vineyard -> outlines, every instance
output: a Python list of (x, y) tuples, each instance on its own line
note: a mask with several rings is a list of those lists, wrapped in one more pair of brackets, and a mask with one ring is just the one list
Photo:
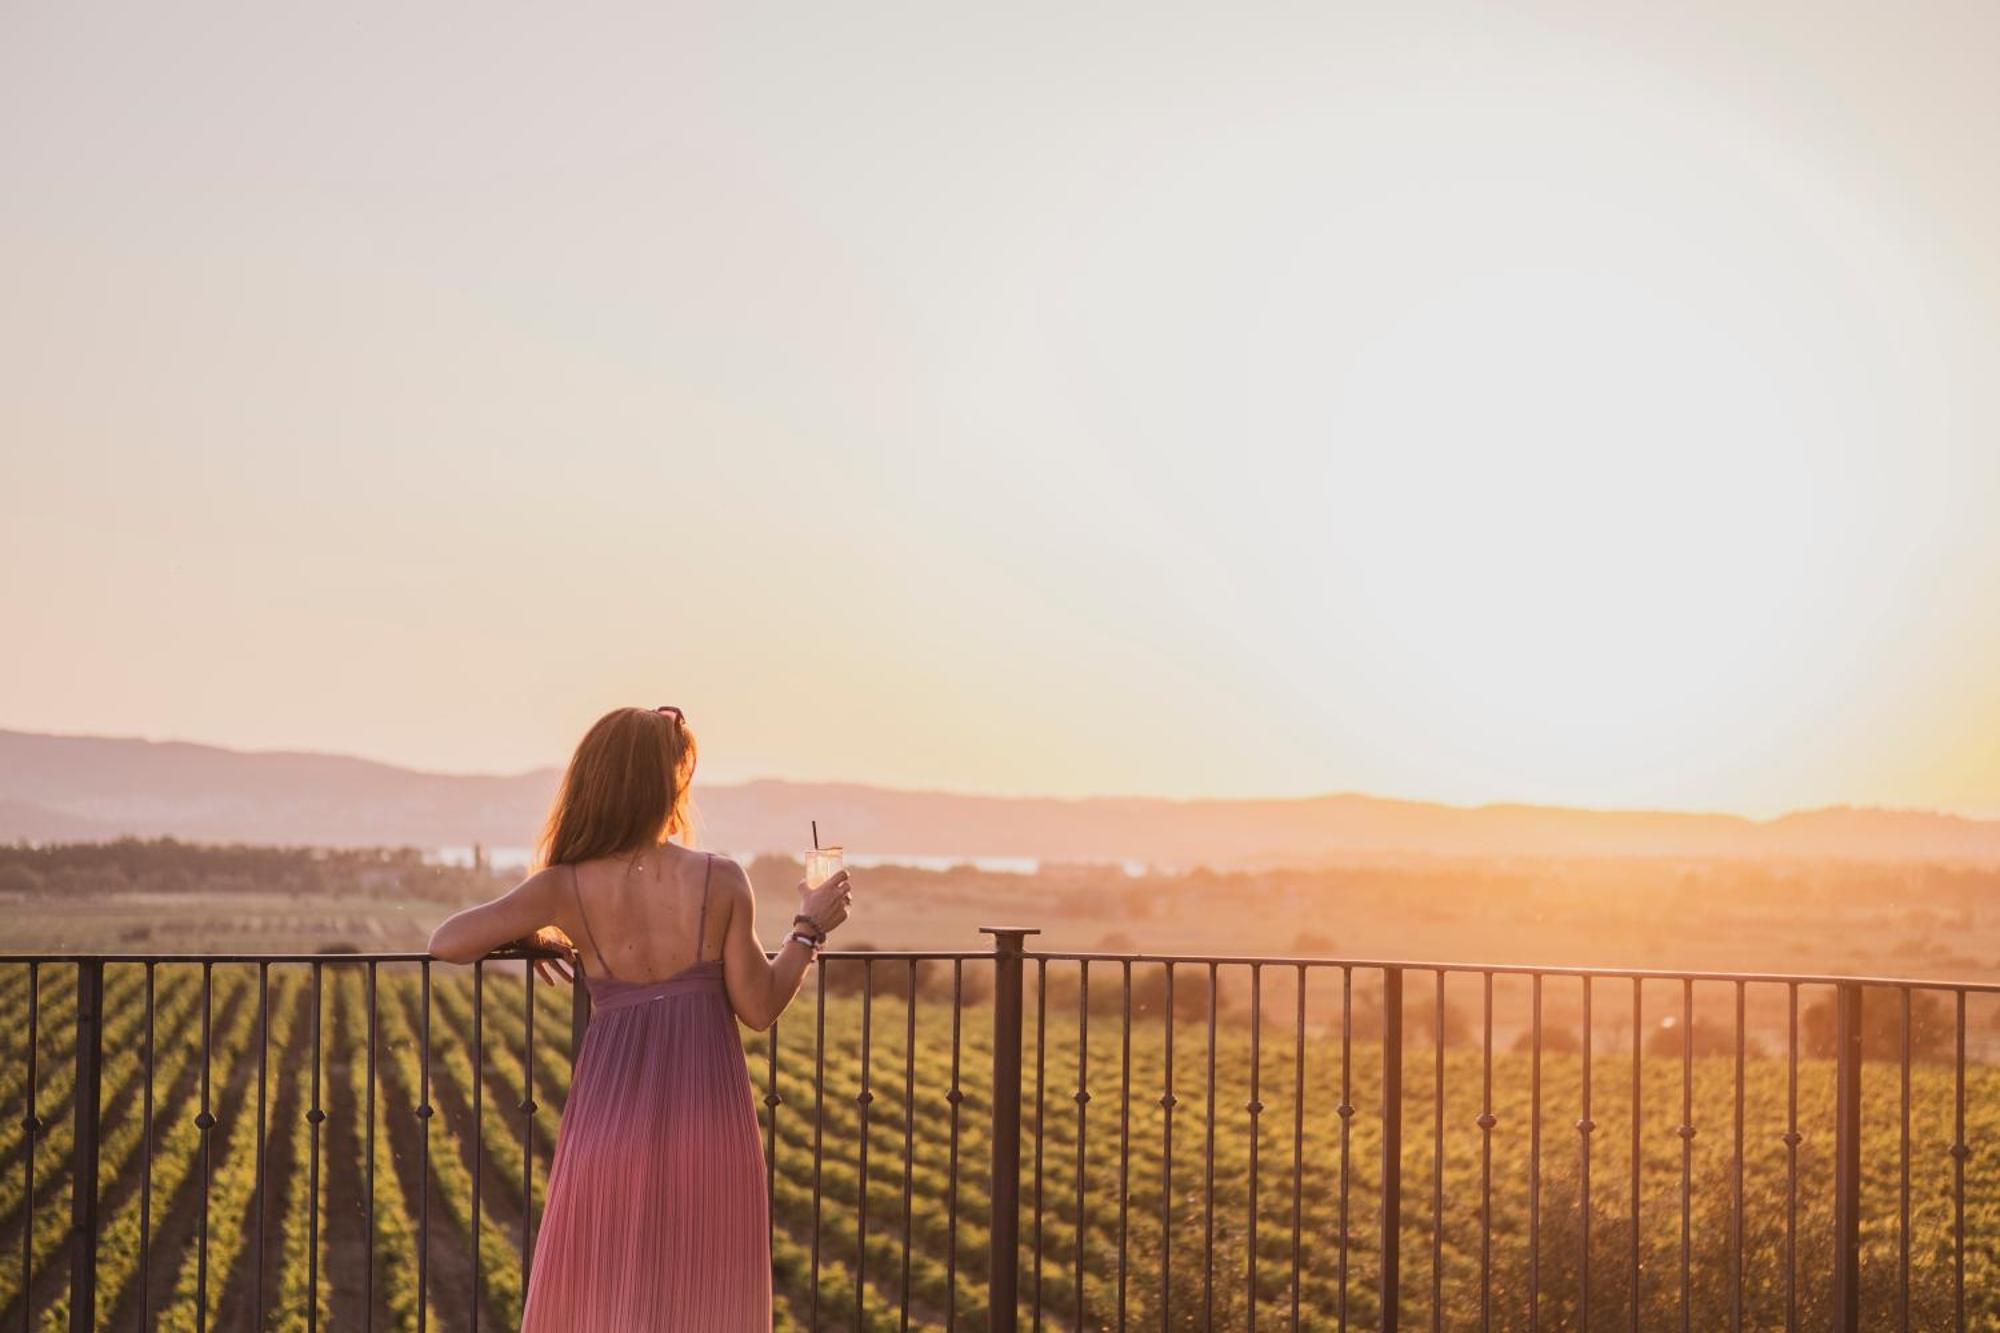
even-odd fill
[[(101, 1328), (509, 1329), (519, 1321), (531, 1237), (570, 1070), (571, 999), (504, 963), (467, 969), (329, 959), (324, 963), (110, 963), (104, 969), (96, 1307)], [(1296, 1010), (1138, 1002), (1119, 963), (1096, 964), (1080, 996), (1076, 964), (1029, 962), (1023, 1060), (1021, 1282), (1023, 1313), (1047, 1327), (1372, 1327), (1380, 1322), (1383, 1056), (1357, 973), (1347, 998), (1337, 969), (1317, 973)], [(1744, 1233), (1735, 1230), (1737, 1065), (1734, 1054), (1649, 1055), (1597, 1048), (1583, 1135), (1585, 1055), (1552, 1040), (1539, 1054), (1510, 1043), (1440, 1041), (1413, 1017), (1402, 1060), (1401, 1316), (1405, 1326), (1528, 1328), (1531, 1298), (1545, 1328), (1624, 1327), (1681, 1327), (1684, 1267), (1691, 1327), (1730, 1327), (1739, 1288), (1746, 1327), (1824, 1327), (1830, 1318), (1833, 1062), (1754, 1052), (1742, 1073)], [(780, 1327), (982, 1327), (986, 1319), (992, 1050), (991, 964), (889, 961), (829, 963), (774, 1032), (744, 1034), (770, 1153), (772, 1248)], [(76, 966), (0, 966), (0, 1328), (57, 1329), (68, 1323)], [(1962, 1289), (1967, 1327), (2000, 1327), (2000, 1070), (1973, 1062), (1962, 1072), (1967, 1156), (1954, 1158), (1961, 1075), (1951, 1061), (1909, 1065), (1908, 1312), (1912, 1328), (1951, 1327)], [(1903, 1286), (1902, 1067), (1870, 1056), (1863, 1081), (1862, 1324), (1895, 1327)], [(1579, 1310), (1588, 1222), (1589, 1319)], [(1588, 1212), (1579, 1146), (1589, 1140)]]

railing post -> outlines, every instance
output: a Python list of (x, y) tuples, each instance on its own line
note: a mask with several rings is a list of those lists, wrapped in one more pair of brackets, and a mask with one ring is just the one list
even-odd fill
[(1835, 1231), (1833, 1323), (1839, 1333), (1859, 1333), (1860, 1319), (1859, 1251), (1860, 1247), (1861, 1101), (1863, 990), (1858, 983), (1840, 983), (1836, 988), (1836, 1095), (1834, 1223)]
[(1382, 1128), (1380, 1249), (1381, 1253), (1381, 1327), (1384, 1333), (1396, 1333), (1399, 1318), (1402, 1124), (1403, 978), (1401, 968), (1384, 969), (1382, 1013)]
[(85, 960), (78, 963), (76, 1014), (70, 1275), (69, 1328), (91, 1331), (96, 1327), (95, 1286), (98, 1229), (99, 1125), (101, 1095), (103, 968), (102, 960)]
[(1018, 1325), (1019, 1194), (1020, 1176), (1020, 1120), (1022, 1097), (1023, 967), (1025, 937), (1038, 931), (1020, 927), (982, 927), (982, 932), (993, 936), (995, 975), (993, 1010), (993, 1065), (991, 1119), (991, 1203), (988, 1293), (989, 1329), (996, 1333), (1014, 1333)]

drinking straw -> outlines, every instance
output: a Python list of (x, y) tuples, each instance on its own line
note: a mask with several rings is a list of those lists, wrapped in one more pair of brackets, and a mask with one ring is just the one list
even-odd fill
[(811, 821), (813, 842), (813, 846), (814, 850), (819, 850), (820, 846), (816, 820)]

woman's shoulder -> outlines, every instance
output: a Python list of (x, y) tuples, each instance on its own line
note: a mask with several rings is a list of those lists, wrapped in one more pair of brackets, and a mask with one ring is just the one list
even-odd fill
[(533, 904), (539, 908), (548, 908), (568, 897), (573, 868), (564, 864), (550, 864), (534, 870), (523, 878), (509, 893), (514, 900)]
[(714, 889), (734, 894), (746, 894), (750, 892), (751, 884), (746, 871), (736, 860), (723, 854), (705, 853), (708, 859), (707, 873)]

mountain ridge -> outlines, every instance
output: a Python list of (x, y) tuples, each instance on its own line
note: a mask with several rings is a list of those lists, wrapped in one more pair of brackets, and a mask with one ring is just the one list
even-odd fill
[[(917, 855), (1142, 861), (1160, 865), (1300, 863), (1359, 855), (1772, 857), (2000, 862), (2000, 822), (1941, 812), (1840, 805), (1793, 811), (1765, 819), (1724, 812), (1596, 809), (1503, 802), (1466, 806), (1345, 792), (1289, 797), (1009, 796), (760, 778), (696, 788), (702, 842), (742, 853), (795, 850), (810, 818), (854, 848)], [(129, 835), (182, 837), (190, 840), (335, 845), (521, 845), (533, 840), (561, 775), (553, 766), (504, 775), (430, 772), (354, 756), (312, 751), (244, 751), (193, 742), (0, 730), (0, 840), (51, 841)]]

